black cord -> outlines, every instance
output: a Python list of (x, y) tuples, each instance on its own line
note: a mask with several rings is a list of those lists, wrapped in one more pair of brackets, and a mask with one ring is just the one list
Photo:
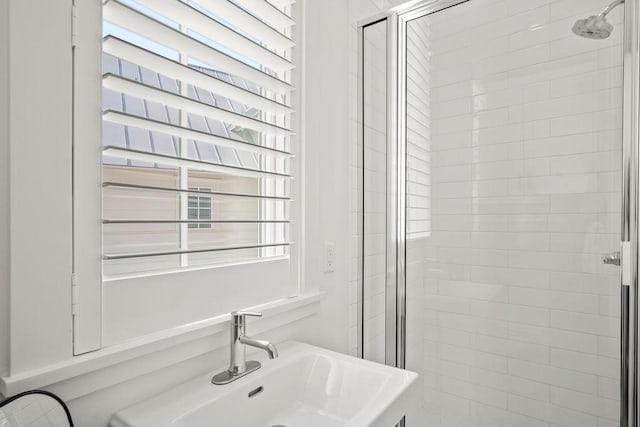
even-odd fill
[(70, 412), (67, 406), (63, 400), (56, 395), (50, 392), (43, 390), (30, 390), (18, 394), (6, 399), (6, 400), (0, 402), (0, 408), (24, 396), (32, 394), (41, 394), (52, 398), (60, 404), (64, 410), (67, 417), (69, 423), (69, 427), (74, 427)]

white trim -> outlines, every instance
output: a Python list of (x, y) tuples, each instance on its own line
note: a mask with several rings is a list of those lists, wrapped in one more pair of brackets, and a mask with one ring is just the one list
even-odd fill
[(297, 44), (292, 48), (292, 59), (296, 64), (296, 68), (292, 71), (293, 83), (297, 90), (293, 93), (292, 106), (294, 110), (291, 116), (291, 129), (296, 132), (291, 137), (291, 142), (290, 146), (293, 154), (297, 161), (291, 162), (294, 169), (290, 172), (296, 177), (291, 183), (293, 200), (290, 206), (292, 219), (297, 220), (298, 227), (290, 227), (291, 236), (290, 240), (298, 242), (297, 246), (290, 250), (290, 257), (292, 264), (296, 270), (295, 279), (298, 285), (299, 292), (303, 293), (313, 291), (308, 288), (304, 279), (305, 275), (306, 213), (305, 214), (306, 197), (304, 189), (306, 185), (306, 147), (306, 141), (302, 138), (306, 137), (306, 116), (304, 111), (306, 88), (306, 34), (304, 30), (306, 26), (305, 0), (298, 0), (293, 5), (295, 18), (298, 23), (293, 29), (293, 38)]
[(124, 274), (116, 276), (105, 277), (102, 281), (104, 284), (114, 282), (124, 281), (131, 279), (149, 277), (161, 277), (174, 274), (177, 274), (194, 271), (209, 270), (213, 270), (228, 267), (245, 265), (258, 263), (262, 263), (288, 259), (287, 256), (281, 256), (279, 257), (275, 257), (259, 259), (245, 260), (234, 262), (230, 262), (218, 265), (191, 266), (180, 268), (140, 273)]
[(101, 262), (102, 234), (101, 228), (102, 208), (102, 194), (100, 190), (102, 179), (102, 148), (100, 140), (102, 122), (101, 109), (96, 107), (96, 99), (101, 99), (101, 80), (96, 77), (102, 74), (101, 62), (102, 20), (100, 2), (75, 1), (78, 16), (77, 35), (79, 42), (73, 50), (73, 158), (73, 245), (73, 272), (77, 285), (75, 289), (76, 304), (73, 316), (73, 354), (77, 355), (102, 348), (102, 266)]
[[(223, 315), (156, 333), (134, 341), (105, 348), (98, 351), (78, 356), (63, 362), (0, 379), (0, 395), (9, 396), (26, 390), (54, 385), (64, 399), (69, 400), (94, 392), (205, 353), (228, 346), (226, 332), (228, 315)], [(268, 330), (273, 330), (317, 313), (323, 292), (315, 292), (247, 308), (253, 311), (261, 311), (264, 317), (252, 325), (252, 333), (259, 335)], [(136, 369), (128, 370), (123, 368), (123, 364), (163, 351), (173, 351), (175, 357), (158, 357), (147, 363), (136, 365)], [(99, 370), (100, 381), (85, 381), (92, 375), (98, 375)], [(106, 375), (104, 369), (109, 371)]]
[(9, 291), (10, 281), (9, 262), (10, 258), (9, 225), (10, 216), (9, 197), (9, 95), (10, 90), (9, 81), (9, 1), (0, 1), (0, 172), (0, 231), (0, 270), (0, 375), (7, 375), (9, 370), (9, 345), (10, 328)]
[[(9, 194), (10, 224), (9, 233), (10, 339), (10, 373), (15, 373), (63, 360), (71, 356), (71, 299), (72, 217), (71, 170), (72, 166), (71, 139), (72, 135), (71, 0), (39, 2), (18, 0), (11, 0), (9, 6), (9, 160)], [(43, 64), (55, 73), (43, 72)], [(42, 215), (42, 206), (46, 206), (46, 215)]]

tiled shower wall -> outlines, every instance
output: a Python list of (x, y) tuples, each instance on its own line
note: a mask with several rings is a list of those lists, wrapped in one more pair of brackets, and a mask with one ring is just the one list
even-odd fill
[[(425, 300), (424, 296), (427, 277), (427, 259), (426, 246), (432, 234), (431, 226), (432, 218), (431, 134), (430, 130), (432, 113), (429, 99), (430, 87), (431, 57), (423, 53), (431, 51), (430, 27), (421, 21), (416, 21), (414, 25), (407, 26), (406, 33), (407, 56), (406, 73), (406, 101), (407, 105), (406, 124), (406, 256), (406, 313), (407, 317), (406, 358), (406, 368), (420, 374), (419, 380), (423, 389), (431, 384), (427, 383), (424, 368)], [(407, 426), (421, 426), (425, 417), (423, 411), (417, 410), (407, 415)]]
[(575, 20), (598, 12), (607, 2), (587, 0), (474, 0), (409, 23), (422, 28), (431, 49), (407, 57), (413, 68), (421, 67), (430, 87), (422, 96), (432, 117), (418, 132), (430, 140), (431, 236), (409, 244), (409, 276), (424, 278), (424, 293), (415, 292), (407, 298), (423, 300), (422, 325), (409, 323), (408, 328), (424, 328), (424, 354), (423, 365), (425, 389), (423, 426), (545, 426), (606, 427), (617, 425), (619, 376), (619, 270), (601, 263), (600, 254), (618, 249), (620, 196), (622, 76), (621, 8), (610, 16), (617, 29), (608, 40), (588, 40), (575, 37), (570, 30)]

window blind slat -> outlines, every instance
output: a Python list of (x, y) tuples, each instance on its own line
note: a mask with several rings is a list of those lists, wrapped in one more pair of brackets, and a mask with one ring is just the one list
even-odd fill
[(112, 260), (132, 258), (161, 256), (172, 255), (192, 254), (199, 253), (222, 251), (265, 248), (287, 246), (295, 244), (294, 242), (281, 242), (277, 243), (265, 244), (259, 245), (231, 246), (211, 248), (198, 249), (174, 251), (167, 251), (151, 252), (137, 253), (107, 254), (103, 255), (103, 260)]
[(231, 149), (240, 149), (258, 154), (266, 155), (281, 158), (292, 158), (291, 154), (287, 152), (227, 138), (175, 125), (125, 113), (111, 110), (106, 110), (103, 114), (103, 119), (107, 122), (113, 123), (125, 126), (130, 126), (154, 132), (158, 132), (184, 139), (191, 139), (219, 146), (227, 147)]
[(137, 0), (137, 2), (163, 15), (183, 24), (186, 29), (194, 31), (209, 39), (226, 47), (275, 71), (289, 71), (295, 66), (286, 59), (216, 21), (205, 14), (184, 2), (173, 0)]
[(266, 0), (273, 5), (278, 8), (282, 8), (286, 6), (289, 6), (295, 3), (297, 1), (293, 0)]
[(264, 0), (235, 0), (233, 1), (254, 15), (261, 18), (263, 21), (276, 28), (288, 28), (295, 25), (295, 21), (272, 4)]
[(257, 108), (264, 112), (268, 112), (276, 114), (287, 114), (293, 111), (290, 107), (229, 83), (217, 79), (205, 73), (179, 63), (113, 36), (108, 36), (103, 41), (103, 51), (114, 56), (157, 72), (165, 76), (202, 88), (206, 88), (212, 92)]
[(264, 44), (272, 48), (279, 50), (284, 50), (293, 47), (295, 44), (291, 39), (263, 21), (248, 13), (241, 8), (229, 1), (211, 0), (199, 0), (199, 2), (204, 8), (228, 23), (238, 28), (242, 28), (242, 31), (259, 40)]
[(293, 200), (289, 197), (281, 196), (273, 196), (253, 194), (235, 193), (189, 189), (173, 188), (162, 187), (115, 182), (104, 182), (102, 187), (109, 188), (129, 189), (147, 191), (154, 191), (176, 193), (183, 193), (199, 195), (209, 195), (225, 197), (230, 197), (259, 199), (272, 200), (284, 202), (289, 202)]
[(225, 165), (199, 160), (195, 160), (181, 157), (167, 155), (108, 145), (103, 148), (103, 154), (111, 157), (120, 158), (142, 162), (163, 164), (178, 167), (184, 167), (196, 170), (205, 171), (237, 176), (253, 178), (267, 178), (290, 179), (293, 177), (287, 174), (274, 172), (250, 169), (242, 167)]
[(240, 76), (249, 80), (265, 89), (278, 93), (286, 93), (293, 90), (292, 86), (288, 83), (255, 68), (241, 61), (160, 22), (115, 0), (108, 0), (103, 7), (104, 19), (178, 52), (220, 69), (230, 74)]
[(290, 136), (293, 132), (287, 129), (239, 114), (232, 112), (183, 96), (169, 92), (112, 74), (106, 74), (103, 79), (103, 87), (114, 91), (119, 92), (143, 99), (160, 103), (177, 109), (244, 127), (275, 136)]
[(151, 219), (103, 219), (102, 223), (106, 225), (111, 224), (288, 224), (293, 221), (288, 220), (197, 220), (193, 219), (181, 220)]

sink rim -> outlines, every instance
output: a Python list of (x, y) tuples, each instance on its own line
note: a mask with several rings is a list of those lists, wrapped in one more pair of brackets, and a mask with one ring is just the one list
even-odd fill
[(206, 406), (213, 404), (234, 394), (242, 395), (246, 389), (260, 386), (267, 375), (285, 368), (287, 364), (310, 355), (318, 355), (352, 365), (356, 364), (366, 369), (387, 374), (390, 381), (389, 387), (383, 395), (379, 393), (363, 405), (349, 420), (345, 420), (345, 426), (365, 426), (370, 425), (411, 388), (415, 386), (418, 374), (408, 371), (402, 370), (296, 341), (288, 341), (278, 344), (280, 357), (269, 361), (262, 352), (249, 355), (248, 359), (257, 359), (262, 363), (262, 367), (251, 374), (225, 385), (212, 385), (210, 379), (218, 370), (191, 379), (151, 398), (134, 404), (115, 413), (112, 417), (109, 425), (115, 427), (178, 426), (180, 421)]

